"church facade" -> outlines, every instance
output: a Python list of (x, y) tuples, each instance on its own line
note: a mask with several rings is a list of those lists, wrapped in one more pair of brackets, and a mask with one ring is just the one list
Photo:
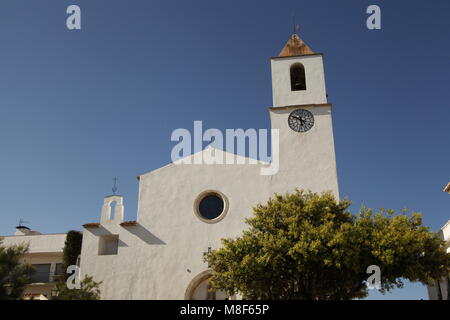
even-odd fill
[[(221, 246), (220, 239), (239, 236), (246, 227), (244, 219), (252, 215), (252, 208), (259, 203), (264, 203), (275, 193), (291, 192), (298, 188), (316, 192), (331, 191), (335, 197), (339, 198), (332, 124), (332, 106), (327, 100), (322, 54), (313, 52), (295, 33), (278, 56), (271, 58), (273, 101), (273, 106), (269, 108), (271, 127), (279, 132), (279, 171), (273, 175), (260, 175), (260, 168), (264, 163), (251, 164), (246, 157), (243, 164), (202, 164), (171, 164), (139, 176), (139, 191), (137, 219), (133, 221), (126, 221), (123, 197), (115, 195), (105, 197), (99, 222), (84, 224), (81, 258), (81, 276), (90, 275), (97, 281), (103, 281), (100, 287), (102, 299), (220, 299), (231, 298), (220, 292), (208, 292), (209, 269), (203, 258), (204, 254)], [(214, 152), (225, 156), (225, 151), (215, 149)], [(226, 154), (233, 157), (242, 156)]]

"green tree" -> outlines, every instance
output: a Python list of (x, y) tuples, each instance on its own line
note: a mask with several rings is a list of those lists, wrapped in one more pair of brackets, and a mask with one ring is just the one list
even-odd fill
[(29, 264), (23, 262), (23, 259), (28, 250), (28, 246), (22, 245), (16, 245), (8, 247), (2, 246), (0, 238), (0, 300), (15, 300), (20, 299), (21, 296), (25, 287), (30, 281), (31, 274), (34, 272), (34, 268)]
[(80, 289), (69, 289), (67, 285), (67, 281), (71, 274), (66, 272), (69, 266), (77, 264), (77, 260), (81, 252), (82, 242), (82, 233), (78, 231), (72, 230), (67, 233), (67, 234), (63, 251), (63, 265), (64, 275), (56, 285), (56, 296), (51, 299), (56, 300), (100, 300), (100, 291), (99, 287), (102, 282), (95, 282), (91, 276), (87, 276), (82, 280), (80, 282)]
[(86, 276), (80, 283), (80, 289), (68, 289), (66, 282), (61, 282), (57, 284), (57, 292), (58, 292), (57, 296), (52, 299), (55, 300), (100, 300), (100, 291), (99, 287), (102, 282), (95, 282), (91, 276)]
[(409, 217), (404, 213), (396, 216), (392, 210), (387, 211), (383, 209), (376, 213), (364, 207), (354, 216), (348, 210), (350, 203), (347, 199), (337, 202), (330, 193), (319, 194), (296, 190), (294, 194), (276, 195), (264, 205), (259, 205), (254, 208), (254, 216), (245, 220), (249, 227), (241, 236), (234, 239), (222, 239), (223, 247), (214, 251), (206, 257), (212, 270), (211, 284), (213, 289), (226, 291), (230, 294), (240, 293), (245, 299), (344, 299), (361, 298), (367, 296), (368, 290), (366, 283), (369, 276), (366, 271), (368, 266), (377, 265), (381, 270), (381, 285), (380, 292), (384, 293), (396, 287), (403, 287), (402, 279), (427, 283), (447, 275), (450, 270), (450, 256), (443, 248), (443, 241), (426, 227), (422, 225), (421, 214), (414, 213)]
[(67, 233), (67, 234), (63, 251), (63, 263), (62, 268), (64, 272), (64, 276), (63, 277), (65, 281), (71, 275), (66, 273), (67, 268), (71, 265), (76, 265), (78, 257), (81, 253), (82, 239), (82, 233), (78, 231), (72, 230)]

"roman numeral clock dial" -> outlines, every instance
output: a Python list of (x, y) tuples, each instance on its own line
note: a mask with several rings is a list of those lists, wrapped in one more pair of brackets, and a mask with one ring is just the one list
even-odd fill
[(304, 109), (297, 109), (290, 113), (288, 120), (289, 127), (293, 130), (297, 132), (306, 132), (310, 130), (313, 126), (314, 124), (314, 118), (313, 114), (309, 111)]

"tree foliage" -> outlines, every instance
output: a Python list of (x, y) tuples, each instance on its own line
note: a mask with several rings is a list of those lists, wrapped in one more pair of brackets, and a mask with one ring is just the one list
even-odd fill
[(85, 276), (85, 278), (80, 281), (80, 289), (68, 289), (66, 282), (62, 282), (58, 283), (56, 288), (57, 288), (58, 295), (52, 299), (56, 300), (100, 300), (100, 291), (99, 287), (102, 282), (95, 282), (91, 276)]
[(20, 298), (26, 285), (32, 280), (30, 278), (35, 269), (31, 265), (24, 262), (23, 259), (28, 250), (28, 246), (24, 245), (16, 245), (8, 247), (3, 247), (0, 240), (0, 300), (16, 300)]
[(391, 210), (387, 211), (383, 209), (375, 213), (370, 209), (362, 207), (356, 216), (347, 211), (351, 203), (347, 199), (337, 202), (330, 193), (319, 194), (296, 190), (294, 194), (276, 195), (264, 205), (259, 205), (254, 208), (254, 216), (245, 221), (250, 227), (235, 239), (222, 239), (223, 247), (214, 251), (206, 257), (212, 270), (211, 286), (217, 290), (223, 290), (231, 294), (240, 293), (245, 299), (348, 299), (365, 297), (368, 293), (366, 282), (370, 274), (365, 273), (369, 265), (378, 265), (381, 270), (381, 285), (380, 292), (384, 293), (396, 287), (403, 287), (402, 279), (427, 283), (446, 275), (450, 270), (450, 256), (443, 248), (443, 242), (438, 236), (423, 225), (421, 215), (415, 212), (408, 216), (404, 212), (398, 216)]
[(100, 291), (99, 287), (101, 282), (95, 282), (91, 276), (87, 276), (82, 280), (80, 282), (80, 289), (71, 289), (66, 285), (70, 274), (66, 272), (69, 266), (77, 264), (77, 260), (81, 252), (82, 242), (82, 233), (78, 231), (72, 230), (67, 233), (67, 234), (63, 251), (63, 263), (64, 277), (57, 283), (56, 288), (57, 295), (52, 299), (57, 300), (100, 300)]
[(62, 267), (64, 271), (64, 281), (70, 276), (65, 272), (70, 265), (76, 265), (77, 259), (81, 252), (82, 240), (82, 233), (78, 231), (72, 230), (67, 233), (67, 234), (63, 251), (63, 265)]

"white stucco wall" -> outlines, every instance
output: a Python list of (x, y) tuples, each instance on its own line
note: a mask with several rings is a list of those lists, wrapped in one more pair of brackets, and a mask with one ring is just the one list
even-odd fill
[[(273, 194), (275, 192), (281, 193), (298, 188), (309, 190), (316, 192), (331, 191), (337, 200), (339, 195), (335, 155), (331, 113), (332, 109), (331, 105), (325, 105), (308, 105), (286, 108), (272, 108), (270, 112), (270, 117), (273, 129), (279, 129), (280, 141), (280, 169), (278, 174), (269, 177), (271, 190)], [(314, 115), (314, 126), (308, 131), (304, 133), (299, 133), (292, 130), (288, 127), (288, 117), (291, 112), (299, 108), (306, 109)]]
[(440, 233), (440, 235), (443, 240), (447, 241), (447, 252), (449, 252), (450, 254), (450, 220), (441, 228)]

